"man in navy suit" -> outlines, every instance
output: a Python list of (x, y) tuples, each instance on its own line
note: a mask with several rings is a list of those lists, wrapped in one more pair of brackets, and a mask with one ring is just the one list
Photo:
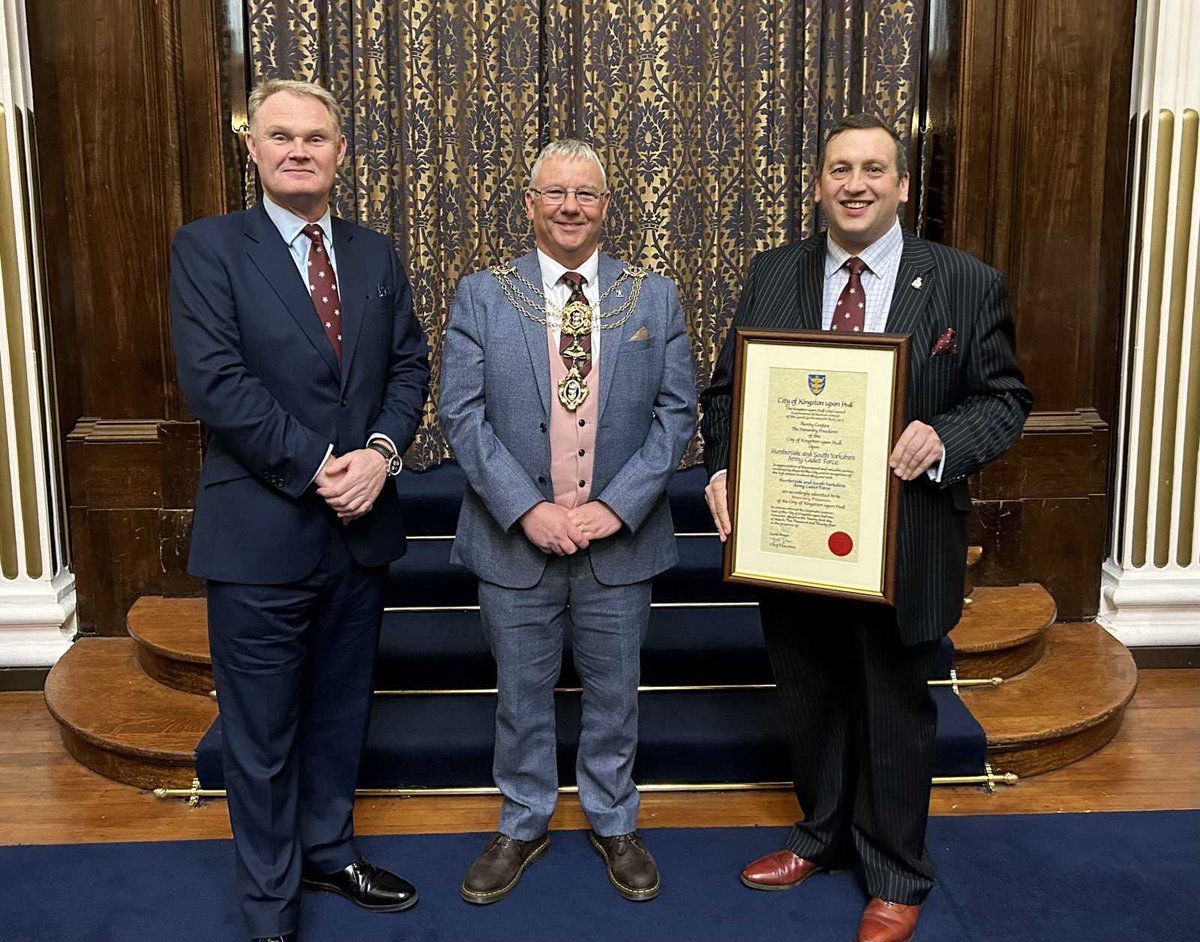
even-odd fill
[(732, 397), (733, 327), (901, 333), (910, 337), (906, 426), (889, 458), (890, 468), (902, 480), (897, 553), (896, 607), (763, 589), (759, 594), (763, 630), (779, 691), (803, 821), (794, 826), (786, 847), (747, 865), (741, 880), (754, 889), (791, 889), (817, 871), (857, 864), (870, 898), (859, 926), (858, 942), (908, 942), (933, 881), (933, 867), (924, 849), (937, 713), (927, 686), (941, 639), (961, 617), (970, 495), (965, 478), (1002, 454), (1019, 436), (1032, 401), (1014, 357), (1013, 328), (1004, 276), (973, 257), (902, 233), (896, 215), (909, 190), (904, 150), (894, 130), (873, 116), (855, 114), (836, 125), (828, 134), (815, 196), (828, 222), (828, 232), (759, 255), (752, 261), (735, 319), (702, 402), (708, 502), (722, 540), (731, 532), (725, 482)]
[(430, 381), (426, 341), (412, 310), (409, 284), (386, 238), (330, 215), (329, 195), (346, 147), (335, 99), (317, 84), (275, 80), (261, 84), (250, 96), (247, 146), (262, 183), (265, 199), (252, 210), (195, 221), (176, 232), (171, 255), (172, 334), (181, 387), (189, 407), (209, 430), (194, 513), (189, 573), (207, 580), (210, 649), (222, 723), (223, 762), (243, 910), (252, 939), (294, 940), (301, 886), (341, 894), (367, 909), (398, 912), (417, 902), (413, 885), (363, 858), (354, 846), (352, 812), (357, 771), (367, 728), (387, 564), (405, 552), (405, 537), (394, 478), (421, 419)]

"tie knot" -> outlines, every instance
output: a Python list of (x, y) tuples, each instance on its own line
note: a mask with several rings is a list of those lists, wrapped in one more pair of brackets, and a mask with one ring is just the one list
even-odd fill
[(846, 263), (847, 268), (852, 276), (860, 276), (864, 270), (868, 270), (866, 263), (860, 258), (855, 256), (848, 259)]
[(587, 279), (580, 273), (572, 271), (568, 271), (561, 276), (561, 280), (576, 288), (580, 288), (587, 284)]
[(323, 231), (319, 225), (315, 223), (310, 223), (303, 227), (302, 232), (315, 242), (323, 242)]

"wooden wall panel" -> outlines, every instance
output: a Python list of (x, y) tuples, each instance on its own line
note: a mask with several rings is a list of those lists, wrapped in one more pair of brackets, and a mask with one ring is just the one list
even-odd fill
[(221, 59), (227, 41), (221, 28), (225, 3), (219, 0), (27, 0), (47, 245), (51, 246), (48, 285), (62, 428), (65, 433), (69, 514), (81, 629), (104, 634), (123, 633), (126, 609), (143, 593), (187, 594), (201, 588), (183, 572), (194, 489), (200, 461), (200, 426), (188, 416), (176, 383), (169, 338), (168, 284), (170, 235), (185, 220), (226, 210), (239, 189), (228, 180), (236, 143), (229, 127)]
[(955, 0), (937, 5), (942, 21), (932, 29), (930, 106), (925, 149), (937, 198), (930, 200), (929, 235), (972, 252), (1007, 273), (1012, 297), (1019, 358), (1037, 402), (1024, 436), (1012, 452), (973, 482), (980, 513), (973, 532), (985, 549), (979, 568), (979, 583), (1039, 580), (1054, 594), (1062, 617), (1075, 619), (1096, 614), (1106, 528), (1110, 429), (1115, 417), (1125, 240), (1125, 191), (1135, 0), (1082, 5), (1072, 0)]

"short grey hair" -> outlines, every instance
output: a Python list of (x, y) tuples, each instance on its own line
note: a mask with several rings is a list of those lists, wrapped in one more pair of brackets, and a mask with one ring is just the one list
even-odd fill
[(604, 165), (598, 153), (593, 146), (582, 140), (571, 138), (564, 138), (550, 143), (543, 147), (537, 156), (530, 170), (528, 187), (532, 189), (537, 175), (544, 160), (551, 157), (563, 157), (581, 159), (588, 159), (594, 162), (600, 170), (603, 188), (607, 191), (607, 178)]
[(268, 79), (255, 86), (248, 99), (248, 125), (253, 127), (256, 114), (268, 98), (280, 92), (287, 92), (295, 95), (314, 98), (322, 103), (330, 115), (339, 134), (342, 134), (341, 110), (334, 96), (322, 86), (312, 82), (281, 79)]

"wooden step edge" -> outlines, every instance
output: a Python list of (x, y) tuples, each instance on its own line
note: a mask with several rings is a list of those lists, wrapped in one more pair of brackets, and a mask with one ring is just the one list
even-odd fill
[(111, 780), (145, 790), (152, 790), (156, 788), (190, 788), (196, 776), (194, 755), (185, 761), (173, 762), (161, 762), (117, 752), (98, 746), (76, 735), (76, 731), (60, 724), (60, 736), (66, 750), (79, 763), (94, 772)]
[(208, 696), (215, 687), (210, 663), (206, 660), (198, 663), (180, 661), (168, 656), (162, 656), (157, 651), (138, 645), (136, 649), (136, 656), (139, 667), (152, 679), (162, 685), (185, 693)]
[[(1118, 699), (1099, 711), (1090, 712), (1071, 721), (1023, 733), (1004, 735), (988, 729), (988, 695), (998, 688), (973, 688), (962, 692), (963, 702), (984, 728), (989, 747), (999, 749), (1034, 748), (1078, 735), (1116, 720), (1119, 728), (1119, 720), (1136, 693), (1139, 678), (1137, 668), (1130, 653), (1121, 642), (1099, 626), (1065, 625), (1056, 626), (1059, 632), (1069, 632), (1088, 627), (1092, 628), (1099, 643), (1105, 646), (1112, 656), (1108, 664), (1100, 662), (1097, 667), (1108, 668), (1115, 661), (1119, 661), (1127, 680), (1125, 688)], [(1061, 672), (1064, 664), (1070, 669), (1076, 663), (1068, 658), (1051, 656), (1040, 660), (1029, 670), (1006, 681), (1004, 687), (1006, 696), (1023, 684), (1028, 688), (1043, 682), (1045, 677)]]
[[(972, 640), (969, 634), (972, 628), (970, 619), (977, 617), (975, 613), (982, 609), (979, 602), (969, 616), (964, 608), (964, 616), (951, 632), (951, 640), (954, 644), (956, 653), (969, 655), (994, 653), (1026, 644), (1048, 630), (1057, 621), (1057, 607), (1051, 595), (1038, 583), (1023, 583), (1016, 587), (980, 587), (979, 591), (1001, 591), (1007, 588), (1027, 589), (1035, 586), (1044, 598), (1045, 607), (1038, 618), (1025, 627), (1012, 629), (1012, 633), (1000, 639), (988, 640)], [(955, 637), (956, 630), (960, 636)]]
[[(124, 647), (129, 660), (129, 670), (139, 677), (144, 676), (138, 667), (134, 643), (127, 638), (106, 638), (102, 639), (80, 639), (58, 661), (47, 677), (44, 689), (44, 698), (48, 712), (63, 730), (69, 731), (72, 739), (103, 751), (167, 766), (194, 763), (196, 746), (203, 735), (203, 730), (196, 738), (196, 743), (187, 748), (155, 748), (120, 739), (111, 734), (103, 734), (84, 727), (73, 717), (61, 708), (60, 703), (71, 694), (61, 687), (67, 682), (63, 679), (74, 669), (74, 662), (86, 656), (89, 643)], [(155, 691), (161, 691), (163, 717), (170, 717), (185, 701), (179, 698), (194, 699), (195, 695), (165, 687), (146, 677), (145, 685), (134, 694), (145, 704), (147, 697), (156, 697)], [(215, 720), (216, 705), (206, 697), (197, 702), (209, 705)]]
[(1010, 680), (1032, 668), (1043, 656), (1046, 645), (1046, 632), (1042, 632), (1021, 645), (992, 652), (980, 653), (964, 653), (956, 649), (954, 666), (956, 675), (960, 680), (1000, 678)]
[(1030, 743), (1007, 746), (989, 744), (987, 752), (989, 764), (999, 773), (1012, 772), (1023, 778), (1044, 774), (1065, 767), (1098, 751), (1113, 739), (1122, 725), (1125, 709), (1116, 710), (1102, 722), (1052, 742)]
[(209, 654), (196, 651), (172, 647), (154, 639), (139, 629), (131, 619), (127, 624), (128, 634), (139, 646), (161, 658), (194, 665), (202, 665), (207, 666), (210, 662)]
[(1059, 741), (1079, 734), (1109, 722), (1114, 718), (1122, 716), (1133, 697), (1135, 691), (1131, 691), (1129, 695), (1118, 705), (1101, 713), (1082, 718), (1075, 722), (1055, 728), (1040, 730), (1035, 733), (1005, 736), (988, 734), (988, 748), (1005, 749), (1020, 747), (1034, 747)]
[[(192, 597), (174, 599), (158, 596), (143, 596), (136, 599), (126, 616), (126, 627), (129, 635), (141, 645), (162, 657), (193, 664), (207, 665), (209, 661), (207, 633), (207, 626), (201, 614), (205, 608), (205, 600)], [(153, 635), (152, 621), (165, 617), (177, 622), (182, 619), (195, 620), (199, 615), (201, 619), (195, 629), (197, 644), (185, 649), (166, 644)]]

